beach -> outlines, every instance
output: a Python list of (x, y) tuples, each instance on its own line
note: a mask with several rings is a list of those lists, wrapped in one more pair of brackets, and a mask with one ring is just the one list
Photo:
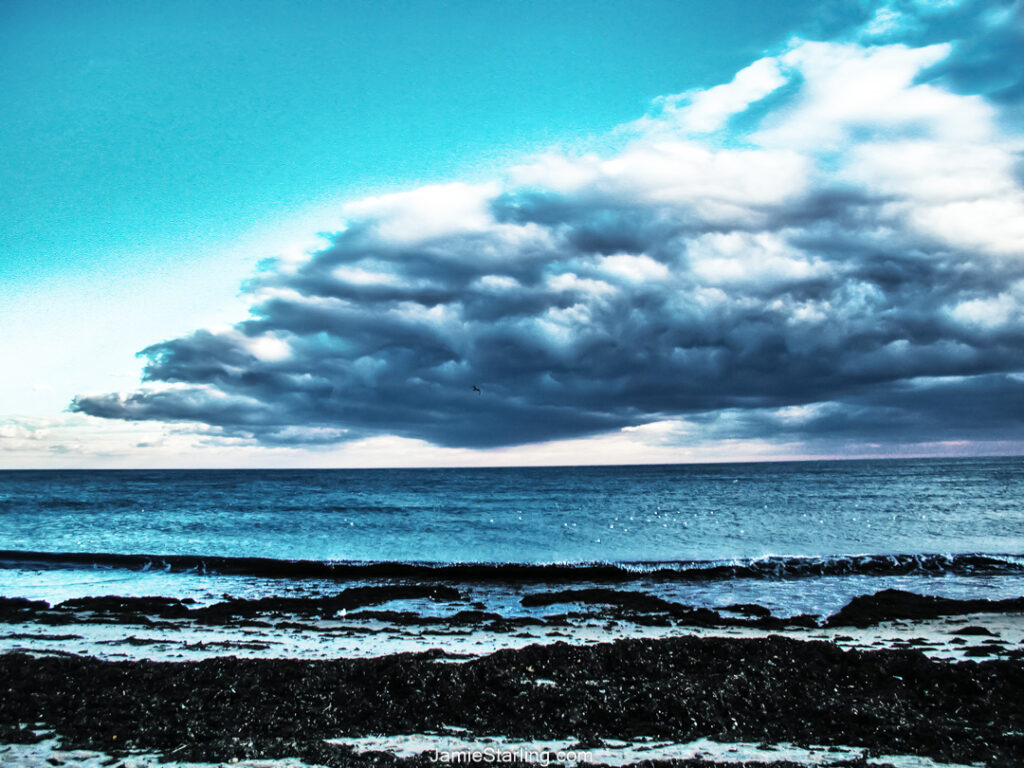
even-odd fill
[(1024, 545), (1019, 512), (1024, 476), (1019, 458), (886, 462), (438, 471), (232, 471), (0, 472), (0, 765), (83, 768), (388, 766), (482, 763), (711, 766), (1020, 766), (1024, 752)]
[[(829, 617), (776, 617), (751, 605), (693, 608), (634, 591), (597, 588), (540, 592), (526, 602), (546, 602), (554, 611), (543, 618), (505, 617), (464, 606), (458, 588), (409, 583), (353, 587), (319, 599), (235, 600), (199, 607), (173, 599), (129, 598), (78, 599), (53, 607), (41, 601), (3, 600), (0, 667), (1, 763), (30, 765), (147, 765), (169, 760), (181, 764), (319, 765), (430, 764), (441, 755), (477, 753), (478, 759), (532, 761), (585, 752), (588, 761), (616, 766), (663, 759), (682, 765), (1019, 765), (1024, 756), (1024, 600), (958, 601), (891, 591), (855, 600)], [(388, 610), (388, 606), (419, 601), (444, 609), (434, 613)]]

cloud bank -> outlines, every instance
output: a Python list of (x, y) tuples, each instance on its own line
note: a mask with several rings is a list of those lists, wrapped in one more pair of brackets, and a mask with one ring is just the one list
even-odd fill
[[(251, 316), (228, 329), (204, 330), (147, 347), (143, 384), (134, 392), (78, 396), (71, 409), (96, 417), (194, 423), (266, 445), (320, 445), (389, 434), (452, 447), (486, 448), (573, 438), (654, 424), (685, 424), (722, 439), (768, 438), (803, 441), (1014, 440), (1024, 425), (1024, 188), (1022, 119), (1024, 25), (1020, 4), (904, 3), (879, 6), (869, 22), (831, 41), (793, 39), (783, 50), (755, 61), (727, 83), (658, 100), (651, 114), (617, 130), (601, 153), (551, 151), (489, 183), (430, 186), (348, 204), (343, 227), (316, 253), (268, 262), (250, 284)], [(960, 39), (934, 42), (950, 26)]]

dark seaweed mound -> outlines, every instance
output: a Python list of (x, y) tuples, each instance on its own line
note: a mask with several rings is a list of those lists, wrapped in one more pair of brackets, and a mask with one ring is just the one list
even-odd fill
[(683, 741), (706, 737), (721, 741), (788, 742), (869, 747), (876, 754), (918, 754), (949, 762), (985, 761), (988, 766), (1024, 765), (1024, 665), (1013, 661), (947, 663), (932, 661), (917, 651), (843, 651), (831, 644), (772, 636), (760, 639), (680, 638), (654, 641), (635, 640), (585, 647), (560, 644), (500, 652), (462, 664), (440, 663), (429, 654), (331, 661), (243, 660), (230, 657), (191, 663), (109, 662), (74, 656), (40, 657), (12, 653), (0, 658), (0, 727), (8, 740), (29, 739), (26, 723), (44, 722), (71, 748), (152, 750), (182, 760), (224, 761), (232, 758), (298, 756), (334, 766), (375, 760), (322, 742), (327, 737), (426, 732), (457, 725), (479, 735), (500, 734), (518, 738), (571, 738), (585, 744), (647, 736)]

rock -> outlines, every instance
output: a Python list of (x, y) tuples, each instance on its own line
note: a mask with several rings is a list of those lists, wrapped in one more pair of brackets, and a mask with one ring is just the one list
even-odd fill
[(997, 635), (987, 628), (979, 626), (967, 626), (951, 631), (949, 634), (960, 636), (983, 636), (996, 637)]
[(1024, 612), (1024, 598), (994, 601), (986, 600), (959, 600), (930, 596), (924, 596), (900, 590), (882, 590), (874, 595), (856, 597), (837, 613), (827, 620), (827, 626), (863, 626), (900, 619), (923, 620), (949, 615), (960, 615), (972, 613), (997, 613)]

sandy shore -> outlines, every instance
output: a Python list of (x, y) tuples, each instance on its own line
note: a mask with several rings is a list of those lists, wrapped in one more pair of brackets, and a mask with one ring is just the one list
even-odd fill
[(951, 601), (890, 592), (856, 600), (832, 617), (774, 617), (756, 606), (695, 609), (627, 592), (569, 590), (540, 597), (553, 611), (542, 618), (504, 617), (461, 608), (449, 614), (394, 610), (397, 600), (445, 603), (452, 594), (404, 584), (399, 591), (346, 591), (315, 601), (235, 601), (199, 608), (177, 600), (100, 598), (56, 606), (6, 599), (0, 610), (0, 765), (142, 766), (166, 759), (181, 764), (334, 765), (427, 764), (434, 748), (481, 756), (488, 748), (521, 760), (525, 749), (587, 750), (590, 763), (621, 765), (653, 760), (682, 765), (894, 765), (900, 768), (960, 765), (1018, 766), (1024, 764), (1024, 618), (1020, 601)]

